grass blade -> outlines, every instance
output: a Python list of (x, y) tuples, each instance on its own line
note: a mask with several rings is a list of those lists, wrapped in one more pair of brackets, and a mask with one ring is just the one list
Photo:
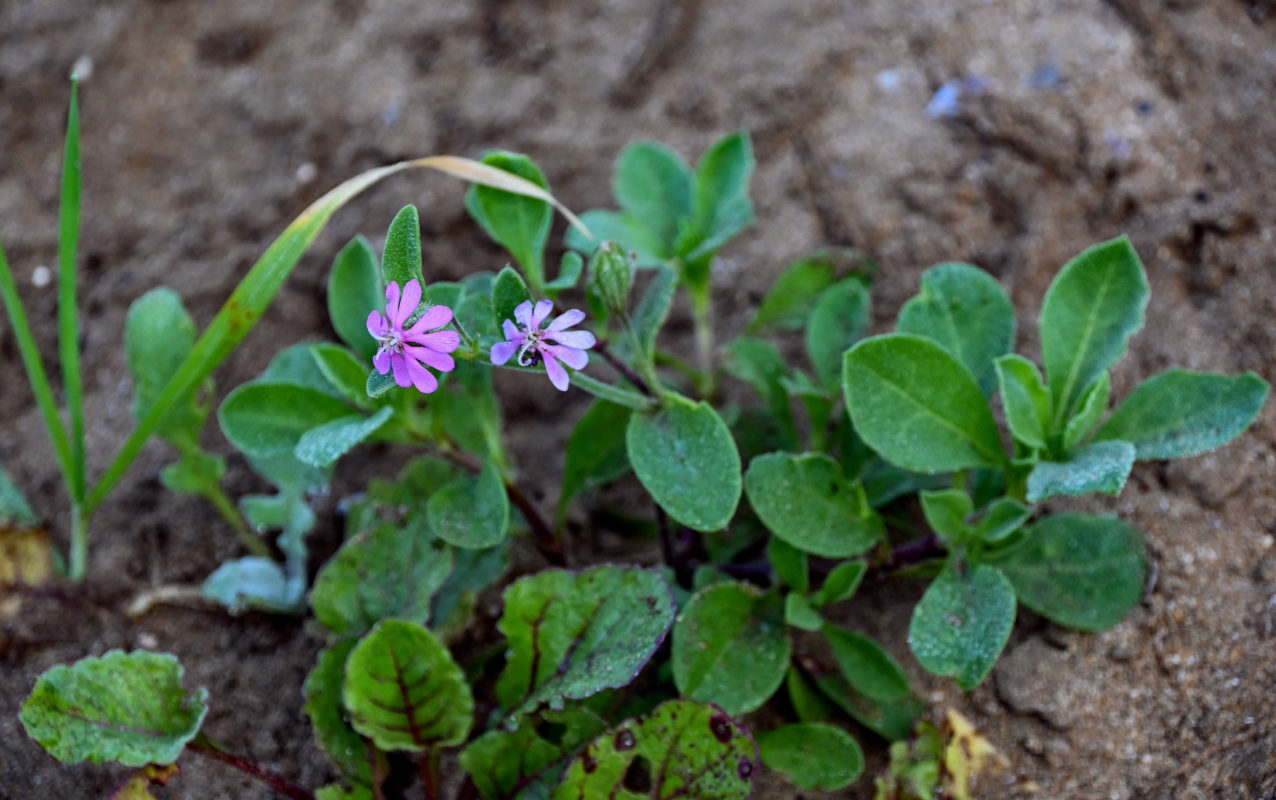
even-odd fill
[(68, 478), (72, 496), (77, 505), (83, 502), (86, 490), (86, 466), (82, 379), (80, 366), (76, 263), (81, 220), (81, 164), (78, 95), (78, 77), (73, 75), (65, 146), (59, 217), (59, 297), (58, 304), (60, 360), (70, 424), (70, 474)]

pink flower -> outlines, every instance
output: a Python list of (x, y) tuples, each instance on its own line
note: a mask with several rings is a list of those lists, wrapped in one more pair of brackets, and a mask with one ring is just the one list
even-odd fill
[(406, 331), (403, 326), (416, 310), (422, 295), (420, 283), (415, 279), (407, 282), (401, 296), (398, 284), (392, 281), (386, 289), (387, 305), (385, 315), (373, 310), (367, 320), (367, 330), (380, 344), (372, 362), (382, 376), (393, 370), (395, 382), (402, 388), (413, 384), (422, 393), (431, 393), (438, 388), (438, 380), (424, 366), (430, 366), (441, 372), (451, 372), (455, 367), (454, 359), (448, 355), (459, 347), (460, 336), (455, 330), (437, 330), (452, 321), (453, 313), (447, 306), (433, 305)]
[(534, 366), (542, 359), (552, 384), (561, 391), (566, 391), (569, 384), (569, 376), (562, 364), (577, 370), (583, 369), (588, 363), (587, 349), (593, 347), (596, 341), (594, 335), (586, 331), (570, 331), (566, 329), (582, 321), (586, 316), (584, 312), (576, 309), (568, 310), (541, 329), (553, 308), (553, 301), (543, 300), (533, 305), (530, 299), (515, 307), (514, 314), (519, 326), (507, 319), (502, 324), (507, 341), (493, 345), (490, 354), (492, 364), (501, 366), (517, 353), (517, 363), (522, 366)]

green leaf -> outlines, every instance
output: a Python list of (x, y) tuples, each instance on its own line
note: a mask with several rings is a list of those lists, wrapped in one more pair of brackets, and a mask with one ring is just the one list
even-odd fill
[(996, 662), (1009, 637), (1015, 618), (1015, 593), (1008, 578), (997, 568), (981, 564), (967, 567), (964, 573), (950, 560), (928, 588), (915, 609), (909, 629), (909, 645), (921, 665), (934, 674), (954, 677), (963, 690), (970, 690), (982, 682)]
[(1066, 462), (1040, 462), (1035, 465), (1027, 480), (1027, 501), (1036, 503), (1055, 496), (1075, 496), (1096, 492), (1119, 494), (1128, 477), (1135, 458), (1135, 446), (1123, 441), (1106, 441), (1088, 445), (1080, 449)]
[(749, 733), (719, 709), (706, 705), (677, 699), (659, 705), (649, 717), (629, 720), (594, 740), (571, 765), (562, 784), (554, 791), (553, 800), (589, 800), (606, 797), (615, 800), (745, 800), (750, 796), (759, 762), (757, 747)]
[(742, 490), (741, 469), (739, 455), (728, 428), (716, 411), (705, 402), (695, 403), (671, 392), (665, 394), (665, 407), (652, 414), (632, 414), (627, 430), (626, 442), (629, 459), (640, 481), (658, 504), (676, 520), (696, 530), (707, 532), (724, 528), (733, 516)]
[(818, 610), (812, 606), (809, 600), (804, 595), (792, 592), (785, 596), (784, 619), (787, 624), (808, 631), (818, 631), (823, 626), (824, 621)]
[(630, 470), (625, 447), (625, 433), (631, 412), (628, 408), (600, 400), (593, 403), (579, 421), (568, 440), (562, 492), (558, 508), (559, 521), (564, 519), (569, 502), (587, 486), (604, 484), (617, 478)]
[[(255, 608), (278, 613), (292, 613), (300, 611), (306, 586), (304, 572), (287, 571), (272, 559), (256, 556), (249, 556), (222, 563), (202, 584), (200, 593), (236, 614), (250, 608)], [(253, 521), (245, 503), (246, 515)]]
[(914, 723), (927, 706), (920, 699), (911, 694), (899, 701), (888, 703), (876, 700), (855, 687), (848, 676), (840, 669), (832, 670), (804, 655), (798, 659), (806, 673), (811, 676), (822, 694), (857, 721), (887, 739), (896, 740), (907, 739), (911, 734)]
[(802, 672), (795, 666), (790, 666), (786, 679), (786, 686), (790, 701), (799, 719), (803, 722), (823, 722), (834, 718), (836, 714), (835, 708), (825, 696), (803, 676)]
[(809, 559), (807, 553), (794, 547), (778, 537), (771, 537), (768, 543), (768, 557), (776, 577), (782, 584), (791, 588), (794, 592), (805, 594), (809, 589)]
[(424, 623), (430, 618), (431, 599), (452, 571), (453, 561), (451, 550), (438, 540), (424, 538), (394, 524), (384, 523), (347, 541), (317, 575), (309, 601), (318, 619), (329, 631), (339, 636), (361, 635), (382, 619), (391, 617)]
[[(219, 456), (213, 456), (198, 450), (192, 450), (181, 454), (178, 461), (163, 469), (160, 476), (161, 482), (166, 488), (177, 491), (203, 494), (216, 487), (226, 472), (226, 460)], [(0, 519), (3, 519), (3, 508), (0, 502)]]
[(811, 312), (805, 335), (806, 350), (823, 386), (834, 390), (841, 379), (844, 352), (863, 337), (871, 320), (871, 300), (868, 290), (859, 279), (847, 278), (829, 288), (820, 295)]
[(1104, 372), (1083, 394), (1076, 411), (1066, 424), (1064, 431), (1063, 443), (1064, 451), (1069, 453), (1091, 433), (1107, 409), (1111, 391), (1109, 372)]
[(286, 348), (276, 354), (267, 367), (251, 384), (288, 384), (309, 388), (337, 399), (341, 399), (342, 395), (325, 377), (315, 360), (311, 350), (312, 344), (300, 343)]
[(428, 501), (427, 514), (431, 531), (441, 539), (458, 547), (470, 549), (481, 549), (498, 544), (505, 538), (509, 521), (509, 500), (499, 470), (492, 462), (486, 461), (479, 475), (462, 474), (436, 492)]
[(586, 239), (580, 231), (573, 227), (568, 229), (565, 242), (569, 248), (591, 255), (601, 242), (610, 240), (616, 242), (635, 256), (635, 267), (654, 267), (665, 263), (672, 255), (668, 244), (660, 239), (657, 234), (647, 228), (644, 221), (631, 214), (602, 210), (591, 210), (581, 215), (581, 220), (596, 238), (592, 241)]
[(756, 334), (804, 328), (814, 306), (826, 289), (836, 282), (835, 269), (832, 259), (823, 254), (817, 254), (811, 257), (798, 260), (785, 269), (776, 279), (762, 300), (755, 315), (748, 328), (748, 332)]
[(971, 498), (964, 490), (949, 489), (933, 491), (924, 491), (920, 493), (922, 509), (927, 522), (933, 531), (946, 541), (957, 541), (967, 529), (965, 520), (973, 512), (973, 504)]
[(366, 322), (371, 311), (381, 311), (385, 304), (385, 290), (374, 252), (365, 237), (356, 236), (338, 255), (329, 274), (327, 302), (330, 320), (339, 337), (348, 345), (361, 355), (364, 361), (370, 363), (379, 345), (368, 332)]
[(693, 193), (693, 206), (694, 218), (704, 238), (687, 258), (692, 261), (716, 251), (729, 239), (754, 222), (753, 208), (748, 193), (749, 183), (755, 164), (749, 134), (745, 131), (739, 131), (719, 139), (703, 156), (696, 171)]
[(588, 743), (607, 729), (607, 724), (591, 711), (581, 708), (567, 708), (562, 710), (544, 710), (531, 719), (521, 718), (517, 728), (511, 731), (500, 728), (491, 730), (468, 745), (459, 757), (461, 765), (471, 777), (480, 793), (486, 800), (531, 800), (548, 797), (558, 784), (567, 765)]
[(342, 696), (354, 729), (370, 739), (382, 750), (404, 750), (419, 752), (436, 747), (454, 746), (465, 740), (471, 728), (474, 702), (463, 673), (444, 646), (422, 624), (390, 619), (381, 622), (359, 642), (348, 657)]
[(862, 341), (845, 354), (843, 376), (846, 403), (858, 435), (885, 459), (908, 470), (931, 473), (983, 466), (1002, 467), (1006, 461), (998, 429), (986, 399), (967, 368), (941, 346), (929, 340), (909, 334), (887, 334)]
[(504, 591), (505, 611), (499, 626), (509, 643), (506, 665), (497, 682), (496, 693), (503, 708), (512, 713), (532, 711), (543, 703), (560, 710), (565, 700), (583, 699), (609, 688), (620, 688), (630, 683), (659, 647), (674, 619), (673, 599), (666, 581), (656, 572), (644, 569), (604, 566), (577, 573), (552, 568), (517, 581)]
[(1142, 599), (1145, 571), (1142, 539), (1138, 529), (1118, 519), (1075, 514), (1062, 514), (1048, 517), (1028, 528), (1025, 542), (1007, 552), (990, 559), (1009, 579), (1021, 603), (1045, 617), (1066, 626), (1089, 631), (1103, 630), (1116, 624)]
[(1226, 444), (1252, 424), (1266, 399), (1269, 385), (1253, 372), (1230, 376), (1174, 369), (1155, 376), (1136, 387), (1114, 412), (1095, 437), (1097, 441), (1120, 440), (1132, 442), (1138, 460), (1175, 458), (1199, 454)]
[(677, 283), (677, 273), (668, 267), (660, 266), (632, 316), (632, 326), (643, 348), (649, 353), (654, 351), (657, 336), (669, 313)]
[(1032, 508), (1008, 496), (994, 501), (972, 528), (973, 535), (987, 544), (1000, 542), (1020, 528), (1032, 514)]
[(481, 550), (459, 549), (454, 554), (452, 571), (443, 585), (435, 594), (430, 626), (439, 635), (450, 639), (467, 630), (480, 594), (503, 577), (509, 567), (511, 540), (507, 539), (499, 545)]
[(351, 415), (350, 407), (329, 395), (312, 388), (286, 383), (249, 383), (238, 387), (230, 393), (219, 409), (218, 416), (221, 427), (228, 440), (238, 449), (249, 455), (264, 457), (290, 453), (295, 449), (305, 433), (324, 424)]
[(369, 373), (365, 388), (367, 396), (371, 399), (379, 399), (398, 387), (392, 373), (380, 374), (374, 369)]
[(9, 524), (32, 527), (38, 524), (38, 519), (22, 492), (12, 481), (6, 472), (0, 467), (0, 525)]
[(506, 266), (498, 274), (494, 282), (492, 290), (492, 304), (493, 314), (498, 326), (507, 320), (515, 321), (514, 309), (519, 305), (532, 299), (528, 288), (521, 275), (510, 267)]
[(885, 704), (899, 703), (913, 697), (907, 676), (902, 667), (875, 641), (865, 636), (828, 624), (823, 627), (823, 633), (831, 648), (838, 666), (846, 678), (855, 689), (874, 701)]
[(347, 639), (321, 651), (304, 685), (305, 704), (304, 709), (314, 731), (316, 742), (342, 777), (357, 786), (371, 786), (372, 778), (366, 742), (349, 724), (342, 701), (342, 688), (344, 681), (346, 660), (357, 641), (353, 639)]
[(504, 338), (500, 327), (496, 322), (491, 300), (491, 286), (485, 293), (468, 292), (454, 309), (454, 318), (456, 326), (463, 331), (462, 335), (477, 339), (488, 337)]
[[(176, 292), (165, 287), (159, 287), (145, 294), (130, 306), (126, 323), (125, 336), (127, 361), (134, 380), (133, 418), (140, 420), (151, 410), (163, 387), (192, 349), (196, 335), (195, 323)], [(195, 397), (164, 420), (161, 432), (165, 437), (197, 437), (205, 417), (193, 408)]]
[(842, 563), (833, 568), (825, 579), (821, 587), (811, 601), (818, 607), (822, 607), (846, 600), (853, 596), (867, 571), (867, 564), (863, 561), (856, 560)]
[(444, 391), (436, 393), (432, 398), (434, 431), (440, 441), (450, 440), (462, 449), (472, 453), (485, 455), (499, 463), (505, 458), (501, 432), (501, 412), (492, 382), (492, 369), (486, 363), (459, 361), (454, 371), (449, 374)]
[(338, 784), (331, 784), (320, 788), (315, 791), (316, 800), (373, 800), (374, 796), (369, 788), (358, 786), (348, 789)]
[(205, 688), (189, 693), (182, 686), (182, 668), (175, 656), (139, 651), (127, 654), (114, 649), (103, 656), (82, 659), (71, 666), (57, 665), (40, 675), (31, 694), (24, 700), (19, 717), (27, 733), (56, 758), (64, 763), (116, 761), (127, 766), (173, 763), (198, 732), (207, 711)]
[[(545, 282), (543, 255), (553, 217), (553, 208), (545, 201), (477, 184), (468, 191), (466, 202), (467, 208), (493, 239), (507, 249), (515, 257), (533, 287), (543, 287)], [(503, 151), (495, 151), (484, 156), (482, 163), (515, 174), (545, 189), (549, 188), (548, 182), (539, 167), (525, 155)]]
[(1040, 318), (1043, 359), (1054, 406), (1052, 430), (1061, 430), (1064, 422), (1073, 412), (1082, 393), (1124, 354), (1130, 337), (1142, 327), (1149, 291), (1144, 267), (1126, 236), (1088, 248), (1067, 264), (1056, 277), (1045, 297)]
[(985, 395), (991, 394), (997, 383), (994, 361), (1011, 350), (1014, 342), (1015, 324), (1014, 309), (1006, 292), (993, 277), (973, 265), (953, 262), (936, 265), (923, 273), (919, 294), (904, 305), (897, 321), (897, 331), (925, 337), (943, 346), (968, 368)]
[(797, 433), (790, 406), (788, 393), (782, 382), (789, 372), (787, 362), (772, 343), (762, 339), (742, 337), (728, 343), (727, 348), (729, 356), (726, 367), (728, 373), (753, 387), (764, 399), (770, 412), (780, 424), (793, 444), (797, 443)]
[[(401, 292), (411, 280), (416, 280), (421, 284), (423, 292), (422, 302), (428, 302), (425, 279), (423, 275), (419, 217), (417, 209), (412, 205), (407, 205), (397, 213), (388, 230), (382, 258), (382, 271), (385, 284), (397, 283)], [(363, 318), (366, 322), (366, 311)]]
[(730, 583), (715, 585), (696, 593), (681, 611), (673, 631), (672, 659), (674, 680), (680, 694), (691, 699), (715, 703), (732, 715), (746, 713), (760, 707), (783, 682), (790, 655), (790, 643), (785, 628), (784, 609), (778, 592), (765, 593), (747, 584)]
[(395, 413), (391, 407), (384, 407), (369, 417), (358, 414), (341, 417), (310, 429), (301, 436), (294, 451), (296, 457), (304, 463), (316, 467), (326, 467), (332, 465), (342, 456), (379, 431)]
[(1033, 363), (1015, 353), (999, 357), (994, 363), (997, 373), (1002, 401), (1008, 425), (1015, 439), (1030, 447), (1042, 450), (1046, 448), (1053, 410), (1053, 402), (1040, 373)]
[(373, 405), (369, 401), (366, 390), (368, 367), (350, 350), (339, 345), (328, 343), (319, 343), (310, 346), (310, 352), (317, 368), (331, 387), (337, 390), (341, 398), (358, 408), (370, 410)]
[(546, 285), (546, 290), (553, 291), (560, 291), (574, 288), (578, 282), (584, 269), (584, 261), (578, 252), (568, 251), (563, 254), (558, 275), (555, 279)]
[(857, 780), (864, 770), (863, 754), (858, 742), (843, 729), (826, 723), (797, 723), (783, 726), (760, 735), (758, 739), (762, 760), (769, 768), (784, 773), (795, 786), (803, 789), (833, 791), (845, 788)]
[(622, 208), (655, 234), (660, 241), (670, 245), (677, 236), (680, 222), (692, 214), (692, 175), (689, 167), (680, 155), (664, 145), (654, 142), (639, 142), (630, 143), (618, 158), (613, 179), (613, 192)]
[(837, 463), (823, 453), (796, 454), (772, 453), (756, 458), (750, 463), (745, 483), (749, 501), (761, 520), (775, 535), (801, 550), (828, 558), (844, 558), (866, 552), (883, 538), (884, 530), (880, 520), (867, 506), (859, 486), (850, 484), (843, 476)]

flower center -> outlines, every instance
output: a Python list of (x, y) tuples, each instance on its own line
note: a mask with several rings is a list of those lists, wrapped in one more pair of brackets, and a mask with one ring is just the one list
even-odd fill
[(537, 365), (540, 360), (540, 351), (544, 335), (543, 330), (524, 330), (524, 341), (517, 354), (518, 365), (528, 367)]
[(379, 340), (379, 350), (394, 354), (403, 354), (405, 343), (403, 337), (403, 332), (392, 329), (381, 336)]

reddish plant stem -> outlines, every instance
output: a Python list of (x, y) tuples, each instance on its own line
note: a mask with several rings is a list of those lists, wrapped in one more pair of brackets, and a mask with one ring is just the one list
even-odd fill
[[(561, 541), (537, 508), (516, 483), (512, 481), (505, 481), (505, 489), (510, 501), (517, 507), (527, 521), (537, 547), (552, 564), (559, 566), (565, 565), (566, 561)], [(448, 460), (469, 471), (477, 473), (482, 471), (483, 465), (476, 457), (453, 447), (443, 449), (443, 454)]]
[(432, 750), (428, 749), (418, 757), (418, 769), (424, 785), (425, 800), (441, 800), (439, 789), (438, 762), (436, 753)]
[(900, 568), (942, 556), (947, 552), (937, 534), (933, 532), (900, 545), (892, 550), (887, 560), (872, 569), (883, 573), (888, 573)]
[(250, 759), (221, 750), (201, 733), (196, 738), (187, 744), (186, 749), (227, 764), (271, 786), (275, 791), (291, 800), (316, 800), (311, 792), (276, 773), (262, 767)]
[(619, 373), (643, 394), (649, 397), (656, 397), (648, 383), (636, 372), (611, 351), (605, 342), (598, 340), (593, 349), (600, 355)]

